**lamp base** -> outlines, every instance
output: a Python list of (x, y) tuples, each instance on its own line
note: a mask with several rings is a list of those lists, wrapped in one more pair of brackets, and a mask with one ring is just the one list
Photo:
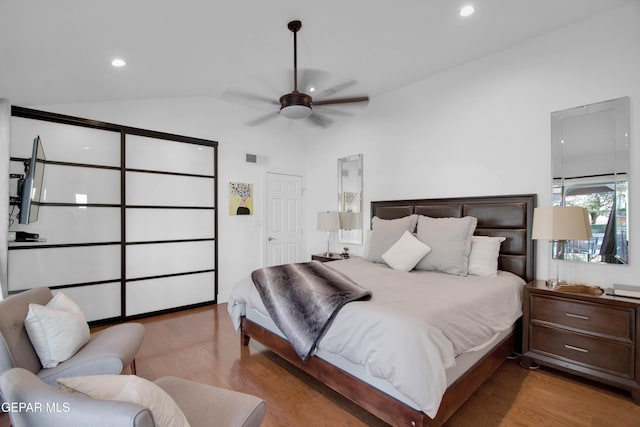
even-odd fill
[(555, 279), (548, 279), (546, 282), (546, 286), (549, 288), (553, 289), (558, 287), (558, 286), (567, 284), (567, 282), (563, 280)]

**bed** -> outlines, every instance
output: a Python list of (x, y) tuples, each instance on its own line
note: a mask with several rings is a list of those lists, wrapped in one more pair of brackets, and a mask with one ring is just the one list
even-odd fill
[[(281, 357), (391, 425), (422, 426), (441, 426), (464, 402), (506, 359), (519, 343), (519, 319), (521, 312), (521, 286), (534, 278), (534, 249), (531, 234), (532, 217), (536, 201), (535, 195), (510, 195), (506, 196), (381, 201), (371, 202), (372, 221), (403, 219), (413, 215), (435, 218), (476, 218), (474, 236), (506, 237), (500, 246), (497, 281), (519, 291), (509, 290), (505, 297), (497, 293), (489, 299), (504, 298), (503, 307), (511, 306), (510, 311), (497, 322), (502, 324), (484, 333), (488, 335), (474, 341), (455, 330), (446, 332), (447, 341), (428, 330), (427, 344), (415, 333), (416, 348), (426, 347), (435, 341), (443, 363), (444, 378), (440, 373), (441, 369), (429, 368), (427, 363), (416, 363), (416, 355), (408, 351), (396, 352), (398, 356), (382, 353), (372, 364), (390, 371), (389, 378), (383, 376), (348, 352), (341, 355), (339, 348), (347, 347), (370, 354), (372, 350), (358, 350), (362, 346), (349, 340), (335, 344), (337, 336), (358, 337), (362, 330), (373, 331), (375, 327), (357, 319), (363, 319), (361, 311), (370, 309), (379, 301), (393, 300), (393, 293), (389, 293), (380, 282), (394, 282), (401, 273), (414, 280), (430, 275), (446, 284), (443, 288), (457, 287), (460, 301), (474, 302), (476, 297), (466, 278), (435, 272), (399, 273), (382, 264), (371, 264), (359, 259), (332, 262), (328, 266), (373, 289), (374, 298), (370, 301), (351, 302), (340, 310), (312, 356), (304, 361), (269, 317), (255, 297), (237, 297), (245, 292), (250, 292), (251, 284), (247, 281), (235, 287), (228, 308), (241, 332), (241, 345), (248, 345), (250, 338), (255, 339)], [(414, 319), (400, 311), (394, 311), (392, 321), (412, 339), (413, 332), (424, 328), (422, 319)], [(427, 307), (422, 314), (437, 310), (437, 304), (423, 294), (414, 298), (411, 305)], [(410, 375), (415, 368), (415, 382), (424, 385), (427, 396), (416, 394), (416, 386), (402, 379), (396, 380), (403, 372)], [(350, 334), (348, 324), (360, 324), (360, 331)], [(463, 307), (459, 312), (473, 311), (480, 302)], [(473, 329), (474, 325), (463, 318), (461, 329)], [(432, 372), (434, 380), (429, 382), (422, 371), (424, 364), (428, 373)], [(390, 356), (408, 358), (407, 362), (391, 360)], [(490, 289), (495, 279), (482, 278)], [(375, 339), (390, 339), (379, 334), (371, 336)], [(424, 357), (430, 359), (432, 350), (425, 350)], [(450, 337), (452, 343), (450, 353), (446, 343)], [(487, 329), (486, 325), (479, 324), (477, 330)], [(443, 389), (438, 396), (438, 387)]]

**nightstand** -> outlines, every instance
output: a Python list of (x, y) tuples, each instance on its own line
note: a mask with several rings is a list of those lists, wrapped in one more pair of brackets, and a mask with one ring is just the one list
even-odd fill
[(336, 253), (331, 253), (327, 255), (328, 254), (324, 253), (322, 254), (316, 254), (311, 256), (311, 260), (316, 260), (322, 262), (327, 262), (345, 259), (348, 259)]
[(533, 281), (524, 288), (523, 313), (523, 351), (522, 366), (528, 368), (534, 363), (564, 371), (630, 391), (635, 404), (640, 404), (640, 300), (606, 295), (597, 296), (559, 291), (547, 288), (544, 281)]

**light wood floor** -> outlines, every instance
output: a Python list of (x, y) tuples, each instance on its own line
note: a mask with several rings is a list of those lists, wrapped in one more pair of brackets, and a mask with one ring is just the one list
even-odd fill
[[(233, 330), (225, 303), (141, 320), (146, 326), (145, 340), (137, 357), (137, 375), (153, 380), (166, 375), (173, 375), (257, 395), (267, 402), (267, 413), (263, 427), (288, 426), (387, 426), (382, 422), (283, 361), (253, 340), (248, 347), (241, 347), (238, 333)], [(609, 426), (613, 427), (640, 426), (640, 407), (633, 404), (628, 393), (543, 368), (533, 371), (521, 369), (516, 359), (507, 362), (465, 404), (447, 423), (448, 427), (517, 426)]]

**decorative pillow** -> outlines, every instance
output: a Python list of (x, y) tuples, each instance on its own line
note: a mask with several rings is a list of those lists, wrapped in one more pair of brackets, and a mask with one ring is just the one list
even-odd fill
[(373, 217), (372, 222), (372, 229), (368, 236), (365, 248), (364, 259), (371, 262), (384, 263), (382, 256), (388, 249), (398, 241), (405, 231), (413, 232), (416, 226), (418, 215), (413, 214), (405, 217), (389, 220), (381, 219), (377, 217)]
[(73, 356), (90, 338), (89, 328), (81, 309), (70, 299), (61, 293), (57, 293), (46, 306), (30, 303), (24, 325), (30, 340), (44, 368), (52, 368)]
[(382, 255), (382, 259), (393, 269), (407, 272), (413, 269), (420, 260), (431, 251), (430, 247), (419, 240), (409, 231), (405, 231), (401, 238), (387, 251)]
[(184, 414), (172, 398), (162, 389), (152, 382), (134, 375), (94, 375), (81, 377), (61, 378), (57, 380), (61, 388), (68, 391), (81, 393), (95, 399), (123, 401), (138, 404), (150, 410), (156, 426), (177, 427), (183, 426), (188, 427), (188, 422)]
[(501, 243), (507, 239), (504, 237), (472, 236), (472, 242), (471, 251), (469, 257), (469, 263), (468, 274), (482, 276), (497, 276), (498, 259)]
[(434, 218), (420, 215), (418, 219), (417, 238), (432, 248), (431, 252), (420, 261), (415, 268), (422, 270), (438, 271), (450, 274), (464, 276), (468, 275), (469, 256), (471, 249), (471, 238), (477, 224), (477, 218), (469, 216), (461, 218)]

